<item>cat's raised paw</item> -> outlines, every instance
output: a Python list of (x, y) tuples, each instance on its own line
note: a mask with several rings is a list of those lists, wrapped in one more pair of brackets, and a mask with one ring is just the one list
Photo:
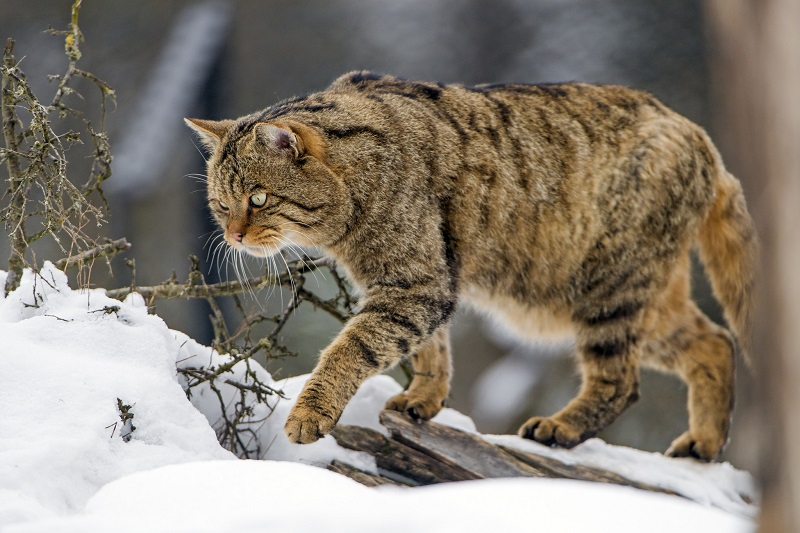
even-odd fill
[(547, 446), (556, 446), (566, 448), (571, 448), (582, 442), (588, 437), (583, 435), (581, 429), (551, 417), (532, 417), (519, 429), (518, 434), (521, 437), (536, 441)]
[(428, 420), (434, 417), (442, 409), (442, 403), (425, 397), (414, 395), (413, 393), (403, 392), (387, 400), (383, 409), (404, 412), (416, 420)]
[(687, 431), (672, 442), (665, 455), (672, 457), (691, 457), (699, 460), (708, 462), (716, 460), (720, 453), (724, 444), (723, 440), (718, 438), (716, 439), (711, 438), (703, 439), (693, 436), (691, 432)]
[(335, 422), (329, 417), (313, 409), (300, 405), (295, 405), (288, 417), (285, 426), (285, 432), (287, 437), (291, 442), (299, 444), (307, 444), (315, 442), (326, 435), (333, 429)]

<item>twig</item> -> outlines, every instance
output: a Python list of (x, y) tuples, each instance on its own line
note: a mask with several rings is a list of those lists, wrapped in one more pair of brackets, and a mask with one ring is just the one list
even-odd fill
[[(146, 299), (156, 298), (177, 299), (206, 299), (212, 297), (229, 296), (246, 292), (259, 290), (272, 285), (289, 285), (294, 272), (302, 274), (315, 270), (326, 263), (322, 261), (312, 261), (306, 262), (298, 261), (290, 264), (290, 271), (282, 273), (277, 277), (265, 274), (257, 278), (253, 278), (243, 281), (227, 281), (208, 284), (200, 279), (190, 279), (185, 283), (180, 283), (175, 278), (157, 285), (136, 287), (135, 291), (142, 295)], [(125, 287), (105, 291), (109, 297), (117, 299), (124, 299), (129, 293), (134, 291), (134, 287)]]
[(82, 265), (84, 263), (92, 261), (100, 257), (109, 257), (121, 252), (127, 251), (131, 248), (131, 244), (127, 242), (126, 238), (121, 238), (82, 252), (74, 256), (60, 259), (55, 263), (55, 267), (61, 270), (65, 270)]
[[(5, 221), (11, 247), (5, 291), (16, 289), (23, 268), (29, 266), (36, 270), (36, 262), (30, 246), (39, 239), (49, 235), (67, 258), (60, 267), (78, 266), (81, 270), (77, 278), (82, 287), (88, 285), (92, 254), (103, 255), (112, 251), (98, 243), (89, 228), (104, 223), (103, 211), (90, 201), (89, 195), (96, 190), (107, 208), (100, 183), (109, 177), (111, 157), (107, 136), (102, 128), (107, 98), (114, 98), (113, 90), (101, 79), (75, 66), (81, 55), (79, 45), (83, 38), (77, 23), (81, 0), (73, 0), (71, 21), (66, 31), (52, 33), (65, 36), (65, 50), (69, 65), (63, 75), (49, 77), (60, 80), (56, 92), (49, 105), (44, 103), (34, 94), (26, 77), (14, 59), (14, 40), (8, 38), (3, 53), (2, 70), (2, 127), (5, 148), (0, 149), (0, 158), (5, 160), (9, 175), (9, 188), (3, 198), (7, 202), (0, 209), (0, 218)], [(93, 142), (89, 182), (82, 187), (75, 186), (68, 176), (67, 150), (76, 144), (82, 144), (81, 134), (72, 130), (57, 134), (51, 118), (55, 112), (62, 118), (69, 116), (80, 117)], [(66, 96), (75, 92), (69, 85), (76, 76), (91, 80), (101, 91), (101, 128), (96, 131), (89, 120), (64, 103)], [(18, 114), (20, 108), (30, 115), (26, 121), (21, 121)], [(31, 233), (26, 225), (37, 227)]]

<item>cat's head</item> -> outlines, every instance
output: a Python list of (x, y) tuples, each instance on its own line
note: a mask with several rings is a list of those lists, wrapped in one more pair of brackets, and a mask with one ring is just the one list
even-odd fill
[(271, 256), (283, 248), (311, 246), (325, 246), (339, 239), (344, 231), (350, 202), (343, 183), (326, 163), (326, 147), (323, 139), (312, 127), (291, 120), (248, 124), (231, 120), (217, 121), (186, 119), (186, 123), (197, 132), (202, 143), (210, 154), (207, 163), (207, 194), (210, 210), (222, 230), (226, 241), (233, 248), (258, 256)]

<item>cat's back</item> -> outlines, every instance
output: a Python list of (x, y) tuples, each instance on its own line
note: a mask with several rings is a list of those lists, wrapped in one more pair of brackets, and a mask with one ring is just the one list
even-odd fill
[(679, 117), (649, 93), (619, 85), (599, 85), (576, 82), (531, 84), (519, 83), (504, 83), (469, 85), (424, 81), (414, 81), (367, 71), (355, 71), (343, 75), (336, 79), (324, 93), (332, 95), (347, 95), (356, 101), (365, 99), (381, 103), (384, 112), (404, 114), (408, 107), (428, 107), (436, 109), (435, 116), (455, 128), (480, 129), (482, 120), (487, 118), (481, 114), (497, 115), (504, 122), (496, 125), (505, 129), (505, 134), (524, 133), (514, 131), (514, 126), (521, 126), (525, 116), (538, 118), (537, 127), (548, 126), (553, 130), (575, 121), (594, 141), (598, 140), (589, 129), (621, 131), (645, 118)]
[(680, 151), (682, 139), (702, 136), (700, 128), (667, 107), (649, 93), (621, 86), (579, 83), (533, 84), (506, 83), (469, 86), (410, 80), (358, 70), (341, 76), (322, 94), (337, 110), (324, 111), (329, 119), (340, 123), (374, 127), (386, 139), (385, 148), (405, 148), (406, 154), (428, 153), (428, 160), (412, 162), (433, 168), (433, 174), (453, 183), (495, 176), (515, 177), (509, 185), (528, 195), (567, 184), (570, 177), (601, 177), (615, 168), (644, 139), (660, 135), (672, 151)]
[[(374, 111), (395, 117), (391, 123), (399, 144), (414, 143), (413, 153), (425, 154), (419, 175), (432, 174), (437, 192), (447, 195), (447, 215), (462, 249), (462, 266), (466, 277), (493, 287), (503, 266), (510, 272), (535, 272), (541, 282), (536, 291), (544, 291), (547, 284), (567, 284), (598, 249), (607, 250), (596, 260), (603, 261), (621, 250), (637, 250), (642, 242), (653, 244), (645, 251), (660, 250), (666, 242), (683, 241), (714, 197), (712, 180), (698, 169), (713, 167), (715, 156), (702, 128), (668, 108), (649, 93), (620, 86), (577, 83), (549, 84), (498, 84), (471, 86), (411, 81), (365, 72), (353, 72), (336, 79), (330, 90), (375, 103)], [(531, 257), (540, 258), (534, 268)]]

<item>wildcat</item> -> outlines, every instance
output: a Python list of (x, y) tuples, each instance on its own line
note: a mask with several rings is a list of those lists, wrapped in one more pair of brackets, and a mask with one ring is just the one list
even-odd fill
[(733, 400), (735, 337), (706, 317), (690, 299), (690, 249), (697, 247), (736, 339), (746, 348), (757, 253), (756, 237), (739, 182), (725, 170), (717, 150), (702, 129), (646, 93), (622, 87), (576, 83), (527, 85), (519, 84), (466, 86), (410, 81), (361, 71), (343, 75), (323, 92), (290, 99), (234, 121), (187, 120), (211, 154), (208, 163), (208, 203), (230, 246), (257, 256), (275, 255), (286, 242), (316, 247), (338, 263), (360, 293), (360, 309), (325, 350), (287, 420), (285, 430), (290, 441), (310, 444), (330, 432), (361, 382), (409, 357), (416, 373), (408, 388), (385, 405), (426, 421), (440, 410), (448, 393), (451, 370), (448, 325), (458, 305), (469, 305), (493, 315), (525, 337), (573, 335), (582, 374), (582, 387), (575, 398), (553, 416), (530, 418), (518, 434), (550, 446), (572, 447), (601, 431), (637, 398), (640, 365), (678, 374), (688, 385), (689, 429), (666, 450), (669, 455), (714, 460), (726, 443)]

